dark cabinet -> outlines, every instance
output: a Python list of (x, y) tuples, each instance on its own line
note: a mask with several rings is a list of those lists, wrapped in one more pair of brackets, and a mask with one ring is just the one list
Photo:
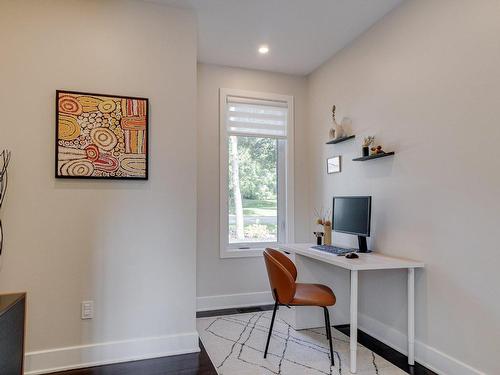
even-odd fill
[(0, 375), (19, 375), (23, 373), (24, 347), (26, 296), (23, 292), (19, 294), (12, 294), (0, 295)]

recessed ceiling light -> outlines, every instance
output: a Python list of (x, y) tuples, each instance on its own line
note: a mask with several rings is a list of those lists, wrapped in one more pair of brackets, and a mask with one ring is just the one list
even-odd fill
[(261, 54), (267, 54), (269, 51), (269, 47), (267, 45), (263, 45), (259, 47), (258, 52)]

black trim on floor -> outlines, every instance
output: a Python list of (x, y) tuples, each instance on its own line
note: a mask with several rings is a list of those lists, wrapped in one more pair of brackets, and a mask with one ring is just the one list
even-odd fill
[(238, 314), (249, 313), (273, 310), (274, 305), (261, 305), (263, 306), (248, 307), (232, 308), (216, 310), (204, 311), (197, 312), (196, 315), (197, 318), (203, 318), (216, 316), (231, 315)]
[[(369, 335), (358, 329), (358, 342), (362, 345), (388, 361), (402, 370), (412, 375), (437, 375), (436, 373), (416, 362), (414, 366), (407, 365), (408, 357), (387, 345)], [(350, 336), (350, 328), (349, 324), (333, 326), (333, 327), (348, 336)]]

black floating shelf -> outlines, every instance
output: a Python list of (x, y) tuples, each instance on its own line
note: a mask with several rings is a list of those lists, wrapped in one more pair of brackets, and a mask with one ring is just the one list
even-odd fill
[(332, 140), (328, 142), (325, 143), (327, 144), (335, 144), (343, 142), (348, 140), (351, 139), (355, 138), (355, 135), (351, 135), (351, 136), (344, 137), (337, 139)]
[(391, 156), (395, 154), (395, 152), (386, 152), (382, 153), (366, 156), (353, 159), (351, 160), (356, 161), (365, 161), (380, 158), (388, 156)]

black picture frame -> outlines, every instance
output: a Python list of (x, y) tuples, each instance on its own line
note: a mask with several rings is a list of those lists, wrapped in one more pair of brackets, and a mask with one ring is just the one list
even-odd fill
[[(131, 96), (95, 93), (84, 92), (58, 89), (60, 90), (56, 90), (55, 101), (55, 160), (55, 168), (54, 170), (56, 179), (79, 179), (102, 180), (139, 180), (143, 181), (149, 179), (149, 160), (150, 156), (149, 121), (149, 113), (150, 109), (149, 104), (149, 98)], [(59, 147), (58, 143), (59, 139), (59, 98), (61, 94), (66, 94), (103, 97), (138, 100), (142, 100), (146, 102), (145, 127), (146, 146), (145, 161), (145, 175), (137, 177), (129, 176), (80, 176), (62, 175), (60, 174), (58, 165), (59, 159)]]

